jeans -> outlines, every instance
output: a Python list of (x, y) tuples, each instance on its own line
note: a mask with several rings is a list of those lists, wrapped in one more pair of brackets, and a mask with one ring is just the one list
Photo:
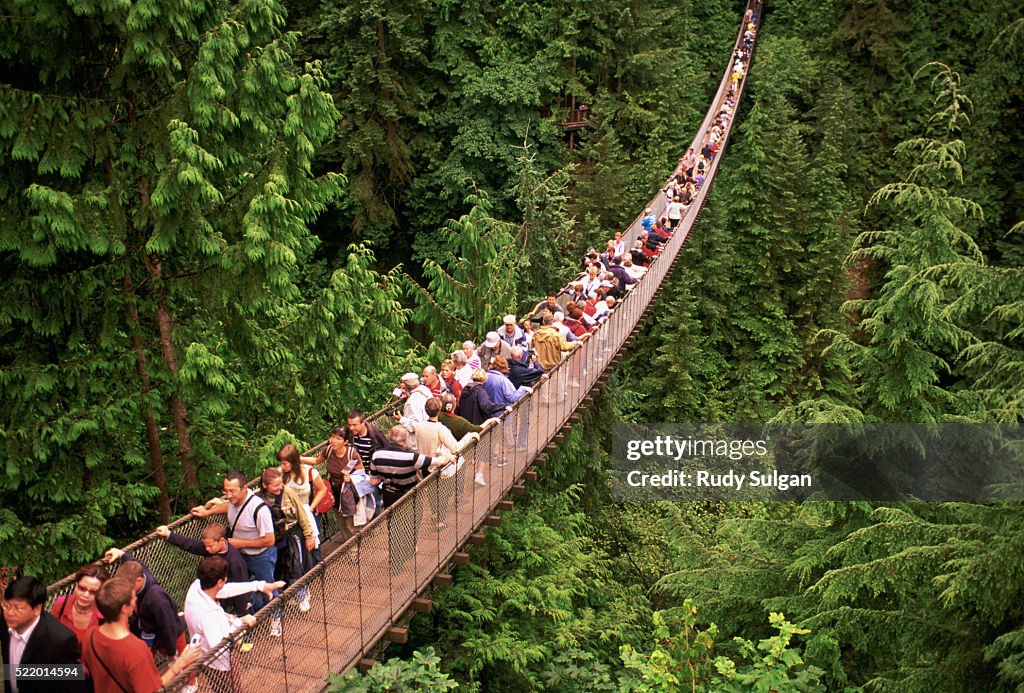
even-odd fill
[[(260, 554), (252, 555), (244, 553), (242, 555), (250, 573), (254, 579), (270, 583), (274, 582), (274, 573), (277, 556), (277, 549), (275, 545), (263, 550)], [(267, 603), (266, 595), (261, 591), (253, 592), (252, 605), (253, 612), (257, 611)], [(275, 590), (273, 594), (276, 598), (279, 593)]]

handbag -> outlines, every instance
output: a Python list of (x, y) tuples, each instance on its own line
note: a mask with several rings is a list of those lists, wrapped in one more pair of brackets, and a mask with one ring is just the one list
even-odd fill
[[(324, 514), (334, 508), (336, 500), (335, 498), (330, 483), (325, 482), (326, 492), (319, 503), (314, 510), (319, 514)], [(311, 489), (311, 494), (313, 489), (312, 480), (312, 467), (309, 467), (308, 476)]]

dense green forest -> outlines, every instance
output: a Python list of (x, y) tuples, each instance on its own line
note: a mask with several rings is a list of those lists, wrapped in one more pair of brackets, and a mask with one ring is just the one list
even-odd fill
[[(399, 373), (528, 306), (574, 271), (578, 255), (632, 220), (688, 144), (721, 78), (744, 6), (731, 2), (393, 3), (389, 0), (212, 2), (7, 0), (0, 35), (0, 389), (5, 472), (0, 478), (0, 563), (54, 578), (206, 497), (225, 468), (259, 469), (283, 437), (314, 443), (347, 409), (379, 406)], [(435, 612), (413, 620), (412, 642), (372, 673), (335, 682), (337, 690), (388, 690), (386, 680), (463, 690), (1021, 690), (1024, 680), (1024, 513), (1019, 503), (620, 503), (607, 492), (610, 427), (616, 421), (942, 422), (1019, 423), (1024, 411), (1024, 183), (1024, 22), (1018, 2), (954, 3), (781, 0), (767, 4), (744, 100), (709, 200), (671, 281), (609, 385), (529, 493), (435, 600)], [(594, 121), (571, 146), (558, 124), (572, 102), (590, 104)]]

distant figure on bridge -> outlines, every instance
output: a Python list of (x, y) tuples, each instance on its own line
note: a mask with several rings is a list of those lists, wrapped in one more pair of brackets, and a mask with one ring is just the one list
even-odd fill
[(569, 342), (574, 342), (578, 341), (578, 337), (564, 324), (564, 312), (560, 310), (554, 313), (552, 325), (557, 329), (564, 339)]
[(684, 208), (677, 194), (669, 203), (667, 209), (667, 216), (669, 228), (674, 231), (681, 221), (684, 212)]
[(504, 406), (510, 406), (524, 396), (531, 393), (533, 389), (528, 386), (515, 386), (508, 376), (510, 371), (508, 359), (502, 356), (495, 358), (484, 386), (492, 402)]
[(622, 265), (621, 261), (617, 258), (613, 262), (610, 271), (619, 281), (624, 288), (628, 288), (637, 283), (637, 279), (630, 275)]
[(656, 220), (656, 216), (650, 207), (649, 207), (644, 210), (644, 214), (641, 220), (641, 225), (645, 231), (649, 232)]
[(613, 257), (620, 257), (626, 252), (626, 244), (622, 232), (615, 232), (613, 239), (614, 246), (613, 249), (614, 250)]
[(428, 457), (418, 453), (408, 446), (409, 440), (408, 432), (404, 427), (396, 426), (389, 431), (388, 436), (389, 442), (388, 446), (374, 453), (370, 463), (371, 482), (382, 489), (385, 509), (391, 507), (418, 483), (420, 479), (431, 471), (455, 460), (455, 454), (432, 457)]
[[(462, 350), (451, 353), (451, 357), (456, 367), (455, 376), (456, 380), (464, 387), (471, 381), (472, 372), (479, 367), (479, 357), (476, 353), (476, 348), (474, 342), (470, 341), (466, 341), (463, 345)], [(465, 353), (468, 345), (470, 354)]]
[(570, 285), (569, 302), (581, 302), (586, 300), (587, 291), (586, 293), (584, 282), (578, 280)]
[(589, 334), (576, 342), (568, 342), (553, 325), (554, 319), (552, 315), (546, 315), (543, 319), (542, 327), (537, 330), (534, 335), (534, 342), (539, 361), (545, 372), (549, 372), (561, 362), (563, 353), (569, 352), (577, 348), (588, 338)]
[(448, 389), (447, 383), (443, 381), (436, 367), (432, 365), (427, 365), (422, 370), (422, 382), (430, 391), (432, 396), (439, 399)]
[[(442, 408), (438, 418), (439, 422), (450, 430), (462, 449), (468, 444), (469, 438), (472, 434), (479, 434), (485, 430), (499, 423), (499, 419), (491, 418), (478, 425), (455, 413), (457, 409), (457, 404), (454, 397), (450, 393), (445, 395), (441, 402)], [(464, 493), (461, 472), (456, 474), (456, 485), (460, 496)], [(486, 480), (482, 472), (476, 472), (475, 481), (479, 486), (486, 486)]]
[(428, 419), (424, 407), (425, 403), (432, 395), (429, 389), (420, 383), (419, 376), (412, 372), (402, 375), (400, 389), (405, 399), (405, 403), (401, 414), (396, 411), (393, 416), (395, 420), (410, 433), (410, 445), (415, 447), (415, 425)]
[(447, 387), (446, 393), (442, 393), (442, 397), (447, 393), (453, 394), (457, 402), (460, 397), (463, 387), (461, 383), (456, 379), (455, 374), (457, 368), (453, 359), (445, 359), (441, 364), (441, 369), (440, 374)]
[(517, 346), (526, 346), (528, 341), (524, 332), (516, 323), (516, 317), (514, 314), (504, 315), (502, 327), (498, 331), (499, 338), (510, 348)]
[(586, 334), (590, 333), (590, 329), (582, 321), (583, 310), (574, 303), (570, 303), (567, 307), (568, 313), (563, 319), (563, 323), (576, 339), (582, 338)]
[(480, 368), (487, 370), (491, 369), (494, 359), (498, 356), (503, 356), (507, 358), (510, 356), (510, 345), (500, 339), (499, 332), (487, 332), (485, 340), (476, 352), (480, 358)]
[(544, 300), (538, 303), (533, 310), (531, 314), (534, 318), (539, 320), (542, 313), (546, 310), (553, 313), (560, 308), (557, 299), (560, 292), (550, 290)]
[(483, 384), (487, 379), (487, 372), (481, 368), (474, 371), (471, 382), (464, 388), (457, 412), (461, 416), (474, 424), (481, 425), (488, 419), (499, 416), (505, 406), (494, 402), (490, 398)]
[(542, 368), (531, 364), (529, 358), (529, 352), (522, 347), (512, 347), (512, 358), (509, 362), (509, 378), (515, 387), (526, 386), (532, 386), (544, 377), (544, 372)]
[(473, 370), (480, 367), (480, 362), (478, 357), (476, 344), (471, 340), (466, 340), (462, 345), (462, 351), (466, 358), (466, 363)]
[[(582, 281), (585, 293), (589, 296), (590, 293), (597, 290), (603, 280), (602, 275), (602, 271), (597, 265), (591, 265), (587, 271), (587, 276)], [(551, 311), (552, 315), (556, 312), (557, 308)]]
[(683, 171), (686, 177), (692, 177), (697, 161), (697, 159), (692, 148), (689, 148), (683, 160)]
[(646, 267), (634, 263), (632, 255), (627, 255), (622, 262), (624, 269), (632, 276), (638, 280), (642, 278), (647, 271)]
[(644, 251), (645, 241), (642, 239), (638, 239), (634, 242), (634, 246), (630, 251), (630, 256), (634, 264), (634, 265), (645, 266), (649, 263), (649, 257)]

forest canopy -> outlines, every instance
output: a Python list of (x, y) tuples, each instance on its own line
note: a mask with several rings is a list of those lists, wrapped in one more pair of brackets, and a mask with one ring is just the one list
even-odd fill
[[(461, 338), (480, 337), (504, 311), (521, 313), (579, 268), (577, 258), (634, 219), (688, 145), (718, 85), (744, 6), (729, 1), (394, 3), (390, 0), (212, 2), (7, 0), (0, 25), (0, 392), (5, 473), (0, 476), (0, 563), (52, 579), (149, 530), (213, 491), (226, 468), (261, 469), (282, 441), (319, 442), (346, 410), (381, 406), (398, 373), (432, 362)], [(1015, 690), (1024, 684), (1024, 514), (1019, 503), (621, 503), (608, 493), (609, 430), (615, 422), (1021, 423), (1024, 386), (1024, 118), (1024, 21), (1019, 4), (781, 0), (767, 3), (747, 87), (716, 182), (682, 259), (608, 386), (532, 489), (437, 597), (435, 614), (415, 620), (410, 643), (379, 673), (335, 681), (336, 690), (374, 690), (388, 676), (451, 682), (469, 690), (800, 690)], [(589, 106), (589, 126), (569, 135), (558, 125), (583, 103)]]

